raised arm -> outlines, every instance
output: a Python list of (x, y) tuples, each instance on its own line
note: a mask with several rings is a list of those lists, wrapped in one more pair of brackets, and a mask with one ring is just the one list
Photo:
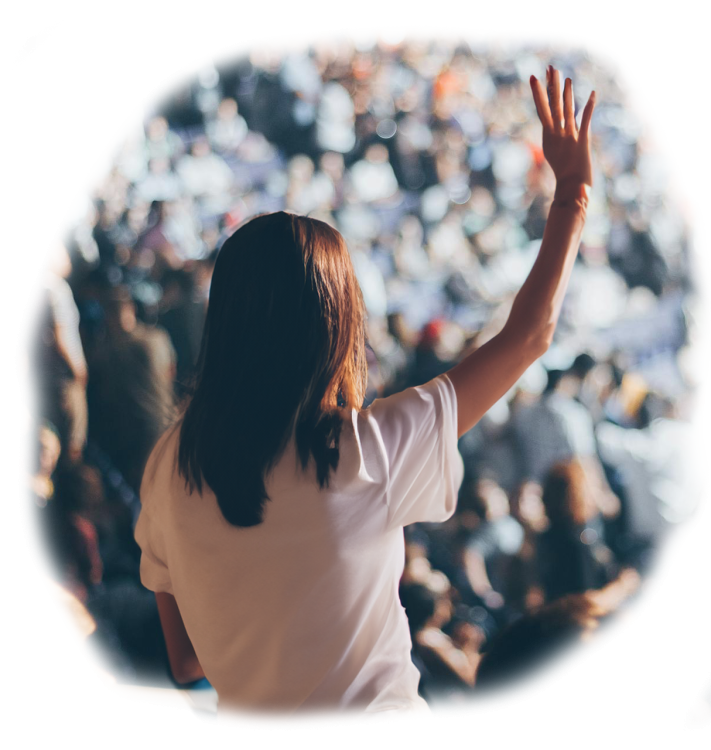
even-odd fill
[(555, 175), (556, 188), (538, 256), (527, 278), (515, 298), (507, 322), (499, 333), (447, 372), (456, 392), (458, 404), (458, 436), (462, 435), (474, 426), (481, 418), (516, 382), (534, 361), (550, 347), (578, 248), (586, 216), (588, 186), (592, 186), (592, 169), (589, 134), (590, 123), (595, 103), (595, 91), (591, 95), (583, 112), (580, 130), (576, 126), (574, 114), (572, 80), (566, 79), (564, 92), (561, 97), (560, 73), (550, 65), (547, 71), (547, 95), (541, 83), (532, 75), (530, 81), (537, 112), (543, 127), (543, 152)]

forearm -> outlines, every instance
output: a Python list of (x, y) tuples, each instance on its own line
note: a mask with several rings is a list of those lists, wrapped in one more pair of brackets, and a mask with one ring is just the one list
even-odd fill
[(505, 328), (511, 333), (524, 340), (533, 340), (544, 342), (544, 349), (551, 343), (578, 250), (586, 216), (587, 197), (581, 183), (564, 183), (557, 184), (554, 201), (551, 206), (538, 256), (526, 280), (515, 297)]
[(638, 589), (640, 581), (640, 577), (637, 571), (632, 568), (627, 568), (622, 570), (618, 576), (603, 588), (589, 592), (589, 596), (599, 608), (602, 615), (608, 614), (614, 611), (630, 596)]
[(85, 386), (87, 382), (87, 368), (85, 359), (80, 344), (70, 345), (64, 332), (60, 326), (55, 326), (54, 333), (58, 352), (67, 364), (73, 375), (76, 381)]
[(482, 596), (494, 589), (489, 580), (484, 559), (480, 554), (470, 550), (465, 555), (465, 573), (472, 589), (477, 595)]

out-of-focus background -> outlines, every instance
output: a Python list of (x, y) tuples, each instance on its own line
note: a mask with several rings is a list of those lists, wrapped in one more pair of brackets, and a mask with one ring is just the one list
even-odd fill
[(369, 382), (366, 402), (427, 382), (498, 333), (539, 249), (555, 183), (542, 155), (540, 127), (527, 80), (551, 63), (573, 79), (578, 119), (591, 90), (599, 97), (592, 124), (595, 177), (583, 238), (552, 347), (459, 443), (466, 470), (455, 517), (443, 525), (417, 524), (406, 529), (407, 561), (400, 592), (411, 626), (414, 660), (422, 675), (421, 692), (432, 706), (453, 704), (513, 675), (565, 642), (595, 639), (598, 628), (638, 597), (668, 535), (693, 515), (701, 491), (689, 462), (696, 381), (692, 363), (698, 294), (689, 227), (668, 182), (667, 168), (611, 71), (583, 50), (559, 51), (528, 46), (512, 48), (439, 41), (321, 44), (288, 53), (261, 52), (210, 67), (165, 97), (119, 147), (111, 165), (51, 257), (32, 343), (31, 369), (38, 398), (29, 491), (58, 585), (73, 601), (88, 636), (107, 656), (111, 673), (123, 684), (174, 687), (153, 595), (139, 584), (139, 549), (132, 538), (144, 461), (186, 390), (199, 348), (214, 261), (222, 242), (239, 224), (262, 211), (289, 210), (336, 225), (347, 240), (368, 310)]

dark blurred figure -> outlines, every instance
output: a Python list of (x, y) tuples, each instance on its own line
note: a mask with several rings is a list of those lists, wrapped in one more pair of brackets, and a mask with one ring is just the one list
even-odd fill
[(518, 678), (540, 666), (556, 654), (560, 654), (564, 647), (589, 638), (605, 619), (620, 607), (623, 602), (636, 590), (639, 584), (639, 576), (633, 570), (626, 570), (607, 586), (599, 590), (568, 595), (520, 618), (497, 635), (482, 655), (476, 675), (476, 690), (486, 690), (500, 687), (511, 678)]
[(149, 100), (154, 103), (159, 112), (168, 120), (172, 127), (179, 128), (191, 128), (203, 126), (205, 121), (203, 113), (198, 105), (198, 97), (200, 90), (200, 77), (198, 71), (186, 70), (187, 66), (177, 71), (159, 83), (148, 96)]
[(465, 531), (462, 552), (463, 565), (467, 580), (474, 594), (492, 614), (500, 625), (508, 621), (521, 606), (525, 596), (525, 581), (518, 574), (520, 567), (518, 559), (522, 551), (524, 542), (524, 530), (519, 522), (511, 516), (508, 496), (498, 483), (491, 479), (483, 478), (476, 482), (474, 495), (471, 500), (480, 519), (478, 526), (470, 531)]
[(90, 380), (90, 433), (92, 438), (109, 457), (133, 490), (138, 493), (145, 463), (152, 448), (170, 419), (174, 405), (173, 382), (175, 371), (175, 352), (165, 331), (159, 328), (146, 326), (137, 320), (135, 305), (127, 289), (116, 287), (105, 302), (106, 326), (106, 339), (91, 363)]
[(156, 264), (159, 270), (179, 267), (180, 261), (176, 249), (168, 236), (167, 228), (168, 208), (169, 204), (161, 200), (153, 200), (146, 221), (146, 227), (136, 240), (135, 252), (143, 265), (150, 267)]
[(568, 370), (552, 369), (548, 371), (548, 381), (545, 389), (539, 400), (531, 404), (522, 404), (517, 406), (511, 417), (512, 428), (523, 459), (523, 479), (543, 483), (548, 472), (557, 462), (576, 460), (583, 469), (593, 500), (606, 519), (613, 519), (620, 513), (620, 501), (611, 488), (597, 452), (594, 423), (589, 410), (578, 400), (582, 383), (580, 372), (587, 369), (587, 364), (582, 364)]
[(669, 278), (669, 272), (667, 264), (645, 221), (634, 215), (632, 217), (626, 216), (613, 220), (607, 248), (610, 267), (621, 275), (630, 289), (639, 286), (647, 287), (658, 297), (663, 293)]
[(59, 246), (53, 255), (46, 275), (37, 335), (34, 342), (33, 363), (38, 393), (37, 410), (39, 419), (47, 419), (55, 426), (61, 442), (65, 448), (60, 459), (64, 462), (72, 462), (80, 459), (87, 437), (87, 403), (86, 399), (87, 369), (82, 343), (79, 333), (79, 312), (70, 287), (66, 280), (72, 270), (71, 260), (65, 247)]
[(463, 640), (459, 645), (441, 629), (452, 620), (453, 608), (450, 588), (443, 573), (431, 576), (432, 584), (409, 581), (400, 584), (400, 599), (408, 618), (413, 646), (412, 657), (422, 676), (420, 684), (420, 694), (429, 701), (466, 694), (473, 685), (479, 658), (476, 637), (462, 636)]
[(447, 371), (454, 363), (444, 358), (439, 350), (443, 326), (443, 320), (436, 319), (425, 325), (421, 332), (418, 344), (414, 353), (414, 359), (410, 373), (409, 386), (421, 385)]
[[(102, 568), (95, 526), (81, 514), (77, 496), (66, 485), (55, 491), (56, 471), (61, 449), (58, 435), (53, 425), (45, 420), (37, 420), (22, 441), (24, 466), (20, 478), (20, 511), (27, 547), (35, 567), (53, 578), (82, 601), (86, 603), (89, 589), (101, 582)], [(65, 471), (74, 471), (74, 467)]]
[(542, 500), (550, 526), (538, 536), (538, 553), (541, 582), (546, 601), (550, 602), (564, 595), (602, 587), (611, 581), (618, 571), (614, 556), (605, 543), (603, 523), (588, 486), (582, 467), (577, 460), (558, 463), (549, 471), (543, 484)]
[(176, 397), (179, 398), (185, 394), (187, 385), (192, 377), (200, 347), (205, 317), (205, 308), (203, 300), (198, 296), (194, 275), (186, 269), (174, 269), (166, 272), (162, 278), (163, 294), (161, 301), (161, 308), (158, 318), (158, 323), (169, 335), (176, 354)]

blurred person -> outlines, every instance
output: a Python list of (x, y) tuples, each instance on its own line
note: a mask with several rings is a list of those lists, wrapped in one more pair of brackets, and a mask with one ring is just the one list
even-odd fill
[(625, 214), (623, 218), (613, 219), (610, 229), (607, 250), (610, 267), (621, 275), (630, 289), (640, 286), (648, 287), (658, 298), (667, 286), (669, 278), (668, 266), (649, 227), (648, 222), (638, 213)]
[(110, 293), (104, 301), (106, 320), (106, 339), (96, 349), (90, 372), (90, 431), (93, 439), (109, 456), (133, 490), (138, 491), (145, 463), (152, 448), (172, 417), (174, 403), (173, 384), (176, 370), (175, 353), (168, 334), (162, 329), (146, 325), (138, 320), (134, 301), (126, 288), (118, 287)]
[(210, 144), (215, 151), (227, 154), (234, 153), (247, 135), (248, 129), (246, 121), (239, 112), (238, 103), (232, 98), (225, 98), (219, 104), (215, 118), (209, 120), (206, 124), (205, 131)]
[(183, 395), (192, 376), (197, 362), (205, 317), (205, 305), (199, 294), (195, 274), (185, 268), (168, 270), (162, 277), (163, 292), (160, 303), (157, 325), (168, 333), (174, 350), (176, 359), (175, 380), (176, 394), (178, 398)]
[(580, 381), (574, 372), (553, 369), (548, 372), (548, 383), (540, 398), (532, 404), (521, 404), (512, 411), (511, 423), (523, 457), (523, 472), (522, 481), (532, 480), (542, 484), (548, 472), (556, 462), (574, 459), (581, 465), (596, 504), (606, 518), (613, 519), (620, 513), (620, 501), (611, 488), (598, 455), (593, 422), (589, 410), (574, 398), (580, 390)]
[(619, 367), (615, 364), (615, 353), (609, 353), (600, 358), (584, 378), (576, 398), (588, 411), (595, 427), (603, 420), (609, 421), (611, 417), (610, 403), (621, 382), (623, 374)]
[(316, 143), (321, 150), (345, 154), (351, 152), (356, 144), (354, 108), (353, 102), (347, 90), (339, 83), (335, 81), (329, 81), (324, 85), (318, 105), (316, 117)]
[(204, 68), (194, 81), (186, 82), (179, 87), (168, 100), (164, 101), (160, 107), (160, 116), (164, 118), (171, 128), (182, 133), (188, 132), (203, 125), (205, 116), (203, 106), (208, 105), (210, 98), (216, 106), (219, 95), (210, 86), (210, 67), (206, 71)]
[(286, 194), (286, 208), (299, 213), (308, 214), (317, 210), (328, 209), (333, 205), (335, 194), (334, 187), (329, 177), (321, 172), (316, 172), (314, 163), (307, 155), (299, 154), (290, 159), (288, 166), (289, 181)]
[(234, 175), (227, 163), (223, 158), (211, 150), (209, 140), (204, 136), (200, 136), (193, 143), (188, 154), (184, 155), (177, 161), (175, 169), (187, 193), (198, 201), (199, 207), (207, 213), (219, 213), (228, 209), (230, 204), (231, 192), (234, 181)]
[(408, 279), (425, 279), (430, 272), (430, 266), (429, 257), (424, 248), (424, 230), (419, 219), (416, 215), (408, 214), (401, 220), (393, 253), (394, 263), (400, 277)]
[(458, 643), (442, 630), (452, 619), (454, 610), (451, 598), (451, 586), (443, 574), (434, 570), (425, 582), (407, 582), (400, 585), (399, 595), (407, 617), (413, 645), (412, 654), (413, 661), (422, 674), (421, 691), (429, 701), (452, 697), (456, 693), (464, 693), (473, 686), (479, 659), (478, 646), (480, 642), (475, 635), (460, 626)]
[(192, 199), (187, 196), (167, 204), (164, 229), (166, 237), (172, 245), (179, 260), (177, 265), (193, 261), (202, 258), (207, 254), (204, 242), (201, 236), (202, 224)]
[(20, 479), (20, 511), (25, 541), (35, 567), (55, 579), (82, 601), (86, 603), (89, 588), (101, 582), (102, 569), (95, 529), (91, 523), (77, 513), (76, 497), (66, 492), (55, 492), (55, 473), (61, 450), (59, 438), (53, 425), (45, 420), (38, 420), (24, 438), (24, 467)]
[[(101, 583), (105, 585), (118, 581), (128, 580), (136, 584), (139, 579), (140, 552), (133, 537), (133, 526), (132, 509), (113, 482), (114, 477), (108, 471), (104, 472), (92, 463), (84, 463), (75, 468), (63, 486), (79, 498), (78, 505), (82, 516), (93, 525), (96, 531), (102, 571)], [(92, 447), (90, 453), (92, 460), (96, 454)]]
[(321, 175), (330, 182), (332, 189), (331, 207), (336, 210), (342, 206), (344, 200), (345, 188), (344, 180), (345, 176), (345, 168), (342, 154), (334, 151), (326, 151), (321, 156), (319, 160), (319, 167)]
[(489, 610), (500, 611), (501, 619), (506, 620), (512, 611), (520, 607), (525, 594), (521, 591), (522, 583), (516, 561), (521, 552), (524, 541), (524, 531), (522, 526), (510, 513), (509, 499), (501, 487), (491, 479), (484, 478), (477, 481), (473, 500), (481, 521), (478, 526), (467, 534), (462, 548), (462, 564), (471, 590)]
[(86, 650), (87, 640), (96, 630), (96, 624), (86, 608), (71, 592), (47, 576), (40, 573), (40, 578), (66, 628), (90, 667), (106, 688), (113, 690), (116, 686), (116, 678), (86, 657)]
[(600, 589), (564, 596), (525, 615), (498, 633), (481, 655), (475, 679), (475, 687), (477, 691), (499, 688), (514, 677), (519, 678), (541, 667), (543, 662), (557, 655), (576, 641), (588, 641), (598, 629), (638, 588), (639, 577), (634, 570), (624, 570), (616, 579)]
[(185, 680), (205, 674), (218, 693), (220, 708), (297, 710), (356, 707), (368, 711), (426, 708), (417, 695), (418, 674), (409, 657), (411, 639), (395, 590), (403, 568), (403, 526), (418, 522), (442, 522), (452, 515), (463, 471), (456, 443), (550, 345), (584, 222), (592, 171), (588, 132), (595, 96), (587, 102), (579, 132), (574, 121), (570, 78), (562, 91), (559, 72), (548, 69), (548, 93), (534, 76), (530, 83), (543, 129), (544, 152), (558, 180), (539, 256), (519, 292), (503, 330), (445, 374), (361, 408), (365, 389), (365, 309), (343, 238), (324, 222), (281, 212), (258, 216), (232, 233), (217, 255), (195, 388), (179, 418), (155, 446), (144, 472), (136, 537), (142, 548), (141, 574), (144, 585), (156, 592), (173, 674)]
[(168, 228), (169, 224), (170, 204), (162, 200), (153, 200), (150, 205), (145, 221), (144, 227), (136, 239), (135, 250), (136, 261), (150, 271), (159, 273), (166, 268), (178, 268), (181, 264), (181, 260), (177, 250), (170, 237)]
[(540, 534), (548, 530), (549, 524), (542, 498), (543, 488), (536, 481), (521, 482), (511, 497), (511, 515), (523, 527), (524, 539), (511, 572), (519, 582), (518, 590), (520, 599), (515, 603), (519, 611), (524, 612), (541, 605), (544, 600), (544, 592), (541, 586), (538, 555), (538, 542)]
[(453, 363), (454, 357), (449, 356), (442, 340), (445, 327), (445, 321), (441, 319), (435, 319), (426, 324), (421, 330), (418, 343), (415, 349), (413, 362), (409, 374), (409, 385), (417, 385), (426, 382), (451, 368)]
[(139, 200), (150, 203), (154, 201), (172, 201), (178, 199), (184, 192), (183, 186), (179, 177), (172, 169), (170, 160), (165, 157), (152, 157), (148, 163), (147, 173), (135, 184), (134, 193)]
[(84, 351), (79, 329), (80, 315), (71, 289), (66, 279), (71, 274), (72, 266), (69, 254), (63, 245), (55, 249), (45, 275), (36, 342), (33, 354), (38, 396), (37, 407), (39, 417), (49, 420), (57, 429), (67, 460), (71, 463), (80, 459), (87, 440), (87, 412), (86, 391), (88, 374)]
[(37, 434), (33, 437), (38, 438), (38, 444), (33, 445), (32, 455), (36, 456), (36, 464), (30, 480), (31, 494), (37, 506), (44, 507), (54, 494), (54, 483), (52, 478), (58, 463), (61, 452), (61, 442), (55, 427), (47, 420), (42, 420), (37, 429)]
[(549, 525), (537, 538), (537, 554), (541, 585), (547, 602), (568, 594), (601, 587), (607, 584), (618, 571), (618, 565), (614, 555), (605, 542), (604, 526), (580, 461), (557, 462), (548, 472), (542, 486), (542, 499)]
[(185, 148), (180, 136), (169, 128), (167, 119), (161, 115), (157, 115), (150, 118), (145, 126), (144, 150), (147, 164), (152, 159), (166, 159), (173, 162), (184, 152)]
[(597, 425), (596, 433), (601, 455), (609, 464), (619, 471), (624, 493), (625, 520), (624, 533), (624, 552), (628, 563), (646, 571), (659, 544), (671, 528), (690, 517), (698, 502), (700, 482), (694, 467), (690, 466), (693, 439), (689, 421), (681, 418), (677, 405), (673, 400), (654, 391), (648, 391), (639, 407), (637, 426), (627, 428), (605, 421)]
[(351, 166), (348, 173), (352, 189), (357, 200), (367, 203), (382, 203), (397, 197), (399, 193), (399, 184), (389, 160), (388, 150), (383, 143), (376, 143), (368, 146), (362, 159)]

